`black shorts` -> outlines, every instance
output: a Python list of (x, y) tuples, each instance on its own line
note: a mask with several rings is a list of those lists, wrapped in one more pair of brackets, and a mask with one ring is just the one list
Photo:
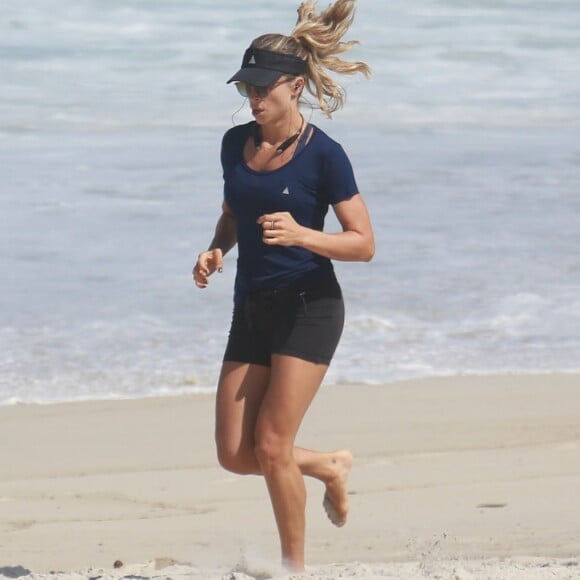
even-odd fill
[(256, 292), (250, 295), (243, 304), (234, 306), (233, 317), (227, 345), (223, 360), (271, 366), (271, 354), (280, 354), (292, 356), (315, 363), (330, 364), (340, 338), (344, 323), (344, 304), (340, 287), (337, 280), (333, 277), (305, 290), (298, 290), (289, 288)]

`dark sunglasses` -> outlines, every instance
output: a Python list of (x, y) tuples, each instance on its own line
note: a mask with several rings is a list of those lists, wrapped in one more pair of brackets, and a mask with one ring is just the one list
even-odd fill
[(283, 79), (272, 84), (264, 87), (253, 85), (244, 81), (240, 81), (235, 83), (236, 88), (241, 96), (248, 99), (253, 92), (260, 98), (265, 98), (269, 93), (273, 89), (282, 84), (289, 82), (294, 79)]

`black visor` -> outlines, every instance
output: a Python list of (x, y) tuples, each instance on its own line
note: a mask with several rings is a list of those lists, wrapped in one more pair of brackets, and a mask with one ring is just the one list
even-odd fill
[(295, 76), (305, 74), (307, 70), (307, 62), (298, 57), (250, 47), (245, 52), (242, 63), (241, 69), (232, 77), (226, 82), (243, 81), (255, 86), (266, 87), (276, 82), (282, 75), (287, 74)]

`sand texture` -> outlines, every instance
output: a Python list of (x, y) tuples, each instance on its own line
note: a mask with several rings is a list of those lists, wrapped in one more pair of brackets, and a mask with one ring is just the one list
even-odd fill
[[(392, 578), (509, 579), (580, 578), (580, 379), (579, 375), (548, 375), (438, 378), (375, 386), (351, 385), (323, 387), (305, 420), (297, 444), (318, 449), (350, 448), (356, 458), (349, 484), (351, 512), (347, 525), (339, 529), (330, 524), (321, 505), (324, 489), (319, 482), (308, 480), (307, 533), (308, 578)], [(191, 397), (0, 407), (0, 577), (17, 578), (296, 578), (280, 570), (278, 540), (265, 485), (260, 477), (243, 477), (224, 472), (215, 461), (213, 439), (213, 394)]]

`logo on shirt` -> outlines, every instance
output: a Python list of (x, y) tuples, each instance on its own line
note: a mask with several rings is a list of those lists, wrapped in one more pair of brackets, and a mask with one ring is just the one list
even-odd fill
[(290, 193), (287, 185), (282, 192), (282, 194), (289, 195)]

